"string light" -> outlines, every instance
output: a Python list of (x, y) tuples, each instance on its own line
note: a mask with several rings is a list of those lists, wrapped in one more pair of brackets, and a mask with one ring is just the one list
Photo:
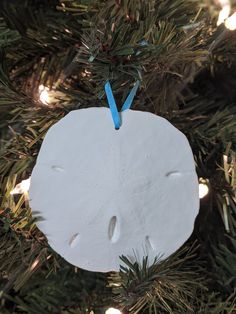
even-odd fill
[(39, 88), (39, 98), (42, 103), (46, 105), (48, 104), (50, 100), (49, 97), (49, 88), (44, 86), (45, 85), (40, 85)]
[(217, 0), (217, 1), (220, 5), (222, 9), (221, 10), (219, 13), (217, 24), (217, 26), (222, 25), (220, 24), (224, 23), (226, 28), (232, 31), (235, 30), (236, 30), (236, 12), (229, 17), (231, 9), (231, 1), (229, 0)]
[(28, 179), (24, 180), (22, 180), (19, 184), (18, 183), (15, 187), (10, 193), (11, 195), (20, 194), (27, 194), (29, 190), (30, 184), (30, 178), (31, 180), (30, 176)]
[(225, 20), (225, 27), (230, 30), (232, 30), (230, 31), (236, 30), (236, 11), (235, 13)]
[(110, 309), (106, 310), (105, 314), (121, 314), (123, 313), (119, 310), (114, 308), (108, 308)]
[(207, 184), (207, 181), (203, 179), (200, 179), (199, 188), (199, 198), (201, 199), (205, 197), (209, 192), (209, 188)]
[(229, 0), (218, 0), (218, 2), (220, 5), (222, 9), (221, 10), (219, 13), (217, 24), (217, 26), (218, 26), (224, 22), (228, 17), (230, 13), (231, 7), (231, 1)]
[[(40, 85), (38, 89), (38, 97), (41, 102), (45, 105), (51, 106), (53, 105), (57, 106), (59, 102), (64, 101), (69, 101), (69, 98), (62, 92), (56, 89), (55, 86), (51, 89), (49, 87), (42, 85)], [(91, 73), (88, 71), (84, 74), (88, 76)]]

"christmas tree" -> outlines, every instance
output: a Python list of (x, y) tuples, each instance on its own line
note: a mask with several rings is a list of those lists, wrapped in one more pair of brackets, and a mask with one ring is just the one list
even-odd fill
[[(0, 203), (0, 265), (1, 275), (0, 279), (1, 313), (32, 313), (36, 314), (59, 313), (130, 313), (236, 313), (236, 111), (235, 107), (236, 57), (235, 6), (226, 1), (189, 0), (32, 0), (12, 1), (2, 0), (0, 6), (0, 45), (1, 57), (0, 80), (0, 128), (1, 132), (0, 171), (1, 188)], [(140, 87), (131, 109), (150, 112), (165, 118), (186, 135), (193, 151), (199, 181), (200, 197), (200, 208), (191, 237), (177, 252), (166, 259), (157, 259), (151, 266), (145, 257), (142, 263), (133, 262), (126, 256), (121, 256), (122, 265), (119, 272), (102, 273), (83, 270), (68, 263), (48, 245), (45, 235), (40, 232), (32, 215), (27, 192), (31, 173), (47, 130), (72, 110), (97, 106), (108, 107), (103, 85), (111, 81), (114, 96), (120, 109), (135, 82), (140, 81)]]

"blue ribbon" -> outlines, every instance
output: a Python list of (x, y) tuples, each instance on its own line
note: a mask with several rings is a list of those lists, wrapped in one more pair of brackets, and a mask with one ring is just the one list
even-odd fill
[(141, 81), (137, 81), (132, 89), (130, 93), (126, 99), (122, 107), (121, 111), (126, 111), (124, 110), (130, 109), (131, 106), (134, 98), (138, 89), (140, 82)]
[[(108, 102), (112, 116), (115, 127), (115, 129), (119, 129), (121, 125), (121, 120), (113, 94), (111, 86), (109, 82), (108, 81), (105, 85), (105, 90)], [(126, 99), (122, 107), (121, 111), (126, 111), (124, 110), (130, 109), (131, 106), (136, 93), (140, 83), (140, 81), (137, 81), (132, 89), (130, 93)]]
[(120, 117), (115, 100), (113, 94), (111, 86), (109, 82), (108, 81), (105, 85), (105, 90), (108, 102), (112, 116), (115, 127), (115, 129), (119, 129), (121, 125), (121, 121)]

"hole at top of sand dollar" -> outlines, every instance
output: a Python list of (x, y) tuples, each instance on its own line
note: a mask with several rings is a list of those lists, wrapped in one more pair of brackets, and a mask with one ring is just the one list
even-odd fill
[(120, 236), (120, 230), (119, 223), (117, 217), (118, 216), (114, 216), (110, 219), (108, 229), (108, 236), (109, 240), (113, 243), (117, 242)]

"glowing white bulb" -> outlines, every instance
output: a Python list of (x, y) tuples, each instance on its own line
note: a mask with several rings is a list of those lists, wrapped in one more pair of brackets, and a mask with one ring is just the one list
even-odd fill
[(207, 195), (209, 191), (209, 188), (207, 184), (205, 183), (199, 183), (199, 198), (201, 199)]
[(15, 186), (15, 187), (10, 193), (11, 195), (18, 194), (24, 194), (28, 193), (30, 185), (30, 179), (32, 178), (27, 178), (29, 179), (24, 180)]
[(216, 2), (218, 2), (222, 9), (221, 10), (218, 17), (217, 26), (218, 26), (224, 22), (228, 17), (230, 13), (231, 7), (231, 1), (229, 0), (219, 0)]
[(232, 31), (235, 30), (236, 30), (236, 12), (229, 17), (231, 9), (231, 1), (229, 0), (217, 0), (217, 1), (220, 5), (222, 9), (221, 10), (218, 17), (217, 26), (218, 26), (223, 23), (224, 23), (226, 28)]
[(232, 30), (230, 31), (236, 30), (236, 11), (235, 13), (225, 20), (225, 27), (230, 30)]
[(106, 310), (105, 314), (121, 314), (123, 313), (119, 310), (114, 308), (108, 308), (110, 309)]
[(44, 85), (40, 85), (39, 87), (39, 91), (43, 91), (45, 89)]
[(42, 85), (40, 85), (39, 88), (39, 97), (41, 102), (46, 105), (49, 103), (49, 88)]
[(224, 22), (228, 17), (230, 13), (230, 7), (226, 7), (224, 8), (220, 11), (217, 23), (217, 27), (218, 26)]

